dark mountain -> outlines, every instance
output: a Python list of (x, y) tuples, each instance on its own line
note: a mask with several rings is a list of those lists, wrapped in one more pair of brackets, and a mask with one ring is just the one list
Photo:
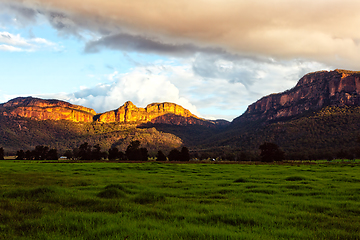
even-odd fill
[(319, 110), (327, 106), (335, 106), (339, 107), (348, 106), (358, 106), (360, 103), (360, 72), (357, 72), (338, 69), (330, 72), (325, 71), (310, 73), (301, 78), (295, 87), (282, 93), (274, 94), (265, 97), (250, 105), (245, 113), (238, 118), (234, 119), (233, 124), (238, 124), (242, 122), (250, 121), (263, 120), (269, 122), (288, 120), (305, 112)]
[(346, 152), (354, 155), (360, 146), (358, 141), (360, 134), (360, 72), (340, 70), (310, 73), (301, 78), (295, 87), (282, 93), (274, 94), (264, 97), (249, 106), (246, 112), (232, 122), (231, 126), (215, 136), (205, 140), (198, 149), (218, 148), (224, 151), (243, 151), (258, 152), (258, 147), (265, 142), (273, 142), (279, 145), (287, 154), (287, 158), (322, 158), (336, 155), (340, 152)]

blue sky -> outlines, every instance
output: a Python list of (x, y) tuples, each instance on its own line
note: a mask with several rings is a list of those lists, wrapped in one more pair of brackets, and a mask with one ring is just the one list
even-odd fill
[(153, 102), (174, 102), (205, 118), (231, 120), (244, 112), (248, 105), (265, 95), (286, 90), (294, 86), (299, 79), (308, 72), (340, 68), (359, 70), (360, 34), (357, 30), (360, 22), (358, 2), (348, 0), (312, 1), (281, 1), (276, 0), (262, 1), (231, 0), (225, 1), (212, 0), (152, 1), (135, 0), (131, 1), (90, 0), (86, 1), (74, 0), (42, 0), (36, 1), (0, 0), (0, 103), (19, 96), (29, 96), (60, 99), (92, 108), (99, 112), (116, 109), (129, 100), (141, 108)]

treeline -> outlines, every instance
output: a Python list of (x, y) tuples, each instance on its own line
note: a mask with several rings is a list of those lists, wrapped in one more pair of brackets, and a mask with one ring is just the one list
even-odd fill
[(200, 160), (205, 159), (214, 159), (222, 161), (256, 161), (269, 162), (287, 160), (326, 160), (330, 161), (335, 159), (352, 160), (356, 159), (360, 159), (360, 137), (358, 141), (359, 146), (348, 149), (330, 149), (313, 150), (311, 149), (293, 149), (285, 151), (276, 144), (272, 142), (265, 142), (259, 146), (257, 150), (249, 150), (247, 151), (238, 149), (224, 148), (213, 149), (206, 151), (199, 151), (191, 153), (191, 158), (195, 158)]
[[(113, 160), (147, 161), (150, 157), (159, 161), (190, 161), (190, 159), (197, 160), (239, 161), (255, 161), (270, 162), (288, 160), (320, 160), (347, 159), (352, 160), (356, 158), (360, 158), (360, 148), (355, 148), (351, 151), (342, 150), (335, 152), (328, 151), (322, 152), (284, 152), (277, 144), (270, 142), (265, 142), (259, 146), (258, 151), (254, 151), (250, 152), (229, 150), (206, 152), (202, 152), (194, 151), (190, 153), (188, 147), (182, 147), (182, 150), (172, 149), (167, 156), (160, 149), (155, 156), (149, 156), (148, 150), (140, 146), (140, 141), (131, 141), (124, 153), (115, 147), (109, 149), (108, 152), (102, 151), (99, 144), (92, 146), (86, 142), (80, 145), (80, 147), (68, 150), (60, 156), (56, 149), (45, 146), (36, 146), (34, 150), (29, 150), (25, 151), (21, 150), (17, 151), (16, 156), (16, 160), (55, 160), (59, 159), (80, 160)], [(4, 160), (4, 149), (0, 147), (0, 160)]]
[(34, 150), (30, 151), (30, 150), (25, 151), (25, 152), (22, 150), (17, 151), (16, 156), (17, 154), (17, 160), (45, 160), (49, 159), (53, 160), (58, 159), (58, 156), (57, 149), (48, 149), (50, 148), (46, 146), (42, 146), (38, 145), (40, 146), (36, 146)]
[(1, 146), (0, 151), (0, 160), (4, 160), (4, 154), (5, 156), (4, 150)]
[[(147, 161), (150, 157), (147, 149), (140, 147), (140, 141), (137, 140), (130, 142), (125, 152), (120, 151), (118, 148), (114, 147), (109, 149), (108, 152), (102, 151), (99, 144), (92, 146), (86, 142), (82, 144), (77, 148), (70, 150), (65, 151), (61, 156), (56, 149), (51, 149), (46, 146), (36, 146), (34, 150), (30, 150), (24, 151), (25, 150), (20, 150), (16, 152), (16, 160), (56, 160), (60, 159), (81, 160), (119, 160), (142, 161)], [(189, 151), (187, 147), (182, 147), (181, 152), (177, 149), (171, 150), (167, 157), (161, 150), (158, 151), (156, 157), (155, 155), (157, 161), (190, 161), (190, 155)], [(4, 159), (4, 152), (3, 148), (0, 148), (0, 160)]]

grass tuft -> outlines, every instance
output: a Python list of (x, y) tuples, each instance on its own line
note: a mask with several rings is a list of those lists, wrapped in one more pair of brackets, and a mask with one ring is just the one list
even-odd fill
[(247, 182), (247, 180), (243, 178), (239, 178), (235, 180), (234, 179), (234, 183), (242, 183)]
[(120, 190), (116, 188), (108, 188), (104, 190), (97, 194), (98, 197), (103, 198), (109, 198), (107, 199), (114, 198), (122, 198), (126, 197), (126, 194)]
[(166, 199), (164, 195), (159, 194), (147, 191), (148, 192), (142, 192), (136, 196), (135, 196), (133, 200), (135, 203), (144, 204), (149, 204), (158, 202), (162, 202)]
[(56, 192), (52, 189), (48, 187), (40, 187), (30, 190), (22, 189), (18, 189), (8, 192), (4, 193), (3, 196), (7, 198), (18, 198), (31, 199), (35, 199), (49, 196), (55, 193)]
[(291, 176), (284, 179), (287, 181), (301, 181), (306, 180), (306, 178), (301, 176)]

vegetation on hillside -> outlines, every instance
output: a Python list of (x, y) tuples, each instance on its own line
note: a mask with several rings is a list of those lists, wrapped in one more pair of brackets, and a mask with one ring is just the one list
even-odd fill
[(360, 144), (359, 140), (360, 132), (360, 107), (335, 107), (334, 106), (324, 108), (320, 111), (307, 113), (289, 121), (266, 124), (260, 121), (249, 122), (238, 125), (234, 125), (226, 131), (205, 140), (198, 147), (198, 149), (207, 149), (210, 151), (224, 151), (247, 152), (252, 155), (258, 151), (259, 146), (265, 142), (271, 142), (277, 144), (285, 153), (285, 159), (331, 159), (337, 157), (340, 153), (345, 153), (348, 158), (360, 157)]
[(64, 152), (69, 149), (76, 147), (85, 142), (93, 146), (97, 144), (104, 149), (108, 149), (115, 146), (124, 152), (131, 141), (138, 140), (142, 143), (142, 147), (147, 148), (150, 153), (156, 154), (158, 149), (162, 149), (167, 152), (174, 148), (178, 148), (183, 145), (183, 141), (178, 137), (170, 133), (159, 131), (154, 128), (139, 128), (134, 124), (106, 123), (86, 123), (66, 121), (65, 120), (57, 121), (45, 120), (47, 121), (38, 121), (30, 119), (20, 118), (11, 118), (0, 116), (0, 146), (3, 146), (6, 151), (16, 153), (18, 149), (30, 150), (39, 145), (47, 146), (50, 148), (56, 148), (60, 152)]
[(10, 119), (0, 115), (0, 146), (4, 147), (5, 152), (11, 152), (15, 154), (18, 149), (30, 150), (39, 145), (47, 146), (51, 149), (57, 149), (60, 154), (77, 147), (86, 141), (92, 146), (98, 145), (103, 149), (117, 148), (120, 152), (125, 152), (130, 143), (134, 141), (140, 141), (140, 148), (147, 148), (149, 156), (156, 156), (160, 149), (167, 156), (173, 148), (178, 149), (185, 145), (189, 147), (191, 157), (200, 159), (209, 158), (218, 158), (236, 161), (253, 160), (260, 160), (260, 153), (259, 146), (266, 142), (275, 143), (285, 152), (285, 159), (332, 159), (338, 157), (351, 159), (355, 157), (360, 157), (360, 107), (333, 107), (325, 108), (316, 112), (309, 112), (288, 121), (276, 122), (268, 124), (261, 121), (255, 121), (238, 124), (233, 123), (230, 127), (222, 129), (214, 129), (201, 126), (178, 126), (162, 124), (149, 124), (138, 126), (134, 124), (106, 123), (77, 123), (66, 121), (37, 121), (29, 119)]

